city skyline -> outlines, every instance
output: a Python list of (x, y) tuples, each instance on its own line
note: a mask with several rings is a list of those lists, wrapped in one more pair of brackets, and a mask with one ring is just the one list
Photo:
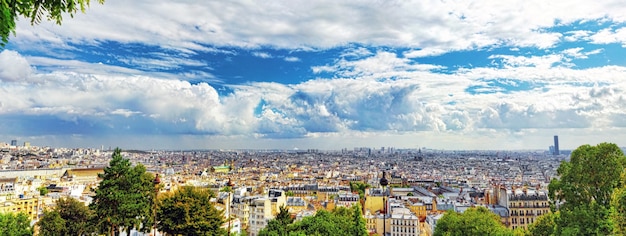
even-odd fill
[(23, 140), (39, 146), (91, 147), (110, 146), (126, 149), (339, 149), (347, 147), (386, 147), (461, 150), (547, 149), (555, 135), (559, 136), (558, 149), (570, 150), (584, 144), (611, 142), (621, 146), (626, 138), (626, 100), (621, 93), (626, 90), (626, 23), (626, 4), (620, 1), (566, 1), (549, 3), (520, 1), (498, 4), (489, 2), (395, 1), (366, 1), (339, 3), (330, 1), (300, 2), (189, 2), (108, 0), (102, 5), (93, 3), (85, 13), (65, 18), (61, 27), (47, 21), (32, 27), (27, 19), (17, 21), (17, 31), (0, 56), (0, 140)]

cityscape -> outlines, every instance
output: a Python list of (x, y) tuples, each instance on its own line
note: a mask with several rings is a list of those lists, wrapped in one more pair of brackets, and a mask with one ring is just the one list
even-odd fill
[(552, 1), (547, 4), (528, 1), (385, 1), (275, 0), (271, 1), (67, 0), (13, 0), (0, 3), (0, 235), (22, 236), (95, 235), (126, 236), (204, 235), (235, 236), (442, 236), (495, 235), (518, 236), (626, 235), (626, 112), (626, 4), (619, 0), (587, 1)]
[[(559, 150), (558, 136), (554, 136), (554, 142), (547, 150), (529, 151), (475, 151), (419, 149), (403, 149), (391, 147), (370, 148), (364, 147), (327, 151), (313, 149), (303, 150), (182, 150), (178, 151), (154, 150), (125, 150), (121, 153), (134, 164), (144, 165), (148, 171), (159, 175), (162, 186), (161, 192), (174, 191), (182, 186), (195, 186), (210, 189), (216, 193), (215, 207), (224, 211), (224, 217), (231, 220), (222, 225), (233, 233), (256, 236), (279, 211), (280, 206), (286, 207), (295, 220), (314, 215), (319, 210), (332, 210), (338, 207), (362, 206), (368, 233), (380, 235), (432, 235), (439, 219), (449, 210), (460, 212), (481, 205), (499, 216), (503, 224), (512, 229), (528, 227), (538, 217), (550, 210), (547, 189), (550, 180), (557, 177), (556, 170), (561, 161), (568, 160), (569, 150)], [(26, 213), (34, 223), (38, 220), (44, 209), (50, 209), (60, 197), (72, 197), (89, 206), (104, 169), (109, 163), (112, 153), (111, 148), (60, 148), (31, 146), (27, 141), (19, 146), (16, 139), (8, 143), (0, 143), (2, 195), (1, 212)], [(350, 188), (353, 182), (364, 182), (368, 186), (361, 195)], [(226, 186), (232, 186), (233, 194), (220, 191)], [(40, 187), (48, 188), (49, 193), (40, 196)], [(388, 180), (388, 186), (380, 185), (381, 178)]]

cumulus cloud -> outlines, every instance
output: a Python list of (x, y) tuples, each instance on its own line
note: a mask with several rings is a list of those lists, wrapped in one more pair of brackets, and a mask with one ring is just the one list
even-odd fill
[(624, 27), (617, 29), (613, 29), (609, 28), (603, 29), (594, 34), (588, 37), (590, 38), (592, 43), (601, 44), (617, 43), (621, 43), (623, 47), (626, 47), (626, 27)]
[[(17, 37), (13, 39), (18, 45), (44, 41), (67, 47), (73, 47), (70, 43), (84, 42), (93, 43), (109, 41), (138, 42), (192, 51), (211, 50), (209, 45), (247, 47), (273, 46), (283, 48), (328, 48), (351, 43), (421, 48), (408, 56), (416, 57), (438, 55), (453, 50), (464, 50), (501, 45), (528, 47), (550, 48), (564, 38), (561, 34), (544, 30), (553, 26), (586, 20), (601, 19), (623, 23), (625, 6), (617, 1), (590, 2), (586, 1), (573, 1), (544, 4), (522, 1), (499, 4), (469, 1), (459, 2), (426, 1), (380, 2), (374, 1), (356, 2), (317, 1), (308, 3), (288, 1), (265, 3), (239, 1), (231, 2), (163, 2), (156, 4), (152, 1), (131, 1), (111, 0), (102, 5), (92, 5), (86, 14), (77, 14), (74, 19), (67, 19), (62, 28), (47, 22), (37, 27), (31, 27), (27, 21), (19, 21)], [(566, 40), (573, 40), (581, 34), (568, 34)], [(599, 43), (617, 39), (612, 36)]]
[(30, 78), (33, 70), (31, 67), (29, 62), (17, 52), (9, 50), (4, 50), (0, 52), (0, 80), (3, 81), (15, 82), (18, 81), (28, 81)]
[[(619, 64), (596, 67), (579, 67), (574, 63), (610, 53), (608, 49), (598, 48), (606, 44), (624, 44), (625, 5), (618, 1), (566, 1), (547, 4), (530, 1), (498, 3), (487, 1), (370, 1), (360, 2), (308, 1), (250, 2), (246, 1), (172, 2), (106, 0), (105, 5), (93, 5), (87, 12), (66, 20), (62, 28), (47, 22), (35, 27), (28, 26), (28, 21), (18, 21), (17, 37), (11, 39), (10, 48), (34, 54), (23, 56), (15, 51), (5, 50), (0, 53), (0, 127), (8, 135), (21, 134), (40, 136), (63, 134), (82, 136), (123, 133), (146, 137), (176, 135), (187, 137), (193, 145), (211, 140), (227, 146), (240, 141), (282, 139), (328, 143), (350, 137), (356, 140), (379, 140), (395, 136), (394, 141), (407, 143), (406, 138), (442, 141), (454, 140), (467, 145), (479, 145), (478, 136), (492, 141), (522, 139), (527, 135), (535, 137), (560, 131), (573, 135), (574, 130), (591, 134), (598, 130), (619, 134), (615, 127), (624, 127), (624, 99), (626, 68)], [(311, 74), (278, 82), (234, 84), (213, 68), (230, 61), (239, 53), (288, 66), (309, 66)], [(111, 46), (112, 61), (94, 61), (100, 49)], [(474, 58), (464, 58), (470, 50), (478, 50)], [(584, 26), (587, 21), (601, 23), (593, 27)], [(335, 57), (317, 60), (310, 55)], [(453, 64), (464, 59), (471, 63)]]

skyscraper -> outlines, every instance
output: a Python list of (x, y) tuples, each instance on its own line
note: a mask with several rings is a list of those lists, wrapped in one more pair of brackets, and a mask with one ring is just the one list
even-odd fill
[(554, 150), (553, 155), (559, 155), (560, 153), (559, 148), (558, 135), (555, 135), (554, 138)]

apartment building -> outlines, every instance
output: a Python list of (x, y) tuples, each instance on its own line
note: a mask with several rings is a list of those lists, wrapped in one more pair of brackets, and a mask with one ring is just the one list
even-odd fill
[(420, 229), (419, 231), (420, 223), (419, 218), (415, 215), (408, 209), (403, 207), (398, 207), (391, 210), (391, 216), (389, 220), (390, 222), (390, 231), (391, 236), (416, 236), (420, 234)]
[(275, 215), (272, 215), (272, 203), (269, 198), (263, 197), (265, 198), (261, 198), (255, 199), (251, 202), (250, 207), (250, 214), (248, 228), (248, 232), (249, 236), (257, 236), (260, 230), (266, 227), (269, 220), (273, 219)]
[(509, 222), (510, 226), (509, 227), (513, 229), (521, 227), (527, 229), (528, 225), (534, 223), (538, 217), (549, 212), (550, 210), (547, 193), (544, 191), (521, 189), (517, 189), (513, 192), (509, 193), (508, 200), (508, 205), (510, 212)]

